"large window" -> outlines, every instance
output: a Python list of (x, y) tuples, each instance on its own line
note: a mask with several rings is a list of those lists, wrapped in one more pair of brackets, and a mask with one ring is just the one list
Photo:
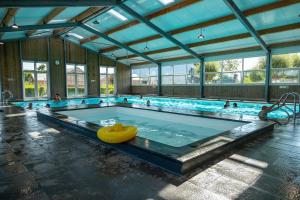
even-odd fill
[(113, 95), (115, 92), (115, 69), (114, 67), (110, 67), (102, 66), (104, 67), (100, 67), (100, 94), (103, 95)]
[(23, 84), (24, 98), (47, 98), (48, 96), (48, 73), (47, 75), (48, 64), (44, 62), (24, 61), (23, 63), (22, 61), (23, 77)]
[(197, 64), (183, 64), (167, 66), (162, 66), (162, 85), (180, 85), (195, 84), (199, 84), (199, 80), (200, 74), (199, 76), (200, 70), (200, 64), (196, 63)]
[(86, 66), (84, 65), (68, 64), (66, 65), (67, 81), (67, 96), (70, 97), (81, 97), (86, 95)]
[(137, 68), (133, 68), (131, 72), (132, 80), (132, 85), (136, 86), (151, 85), (157, 85), (158, 69), (158, 67), (141, 67)]
[(299, 84), (300, 82), (300, 53), (294, 53), (292, 54), (288, 54), (276, 55), (272, 56), (271, 81), (272, 84)]
[(205, 62), (205, 84), (264, 84), (265, 80), (265, 70), (266, 64), (265, 57), (252, 57), (254, 58), (235, 59), (218, 61), (214, 62)]

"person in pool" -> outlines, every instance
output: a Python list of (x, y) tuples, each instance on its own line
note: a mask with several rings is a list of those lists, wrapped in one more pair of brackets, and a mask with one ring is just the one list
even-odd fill
[(103, 100), (100, 100), (98, 104), (102, 104), (103, 102)]
[(57, 93), (56, 92), (54, 99), (53, 98), (54, 102), (60, 102), (61, 100), (61, 98), (59, 94)]
[(147, 100), (147, 101), (146, 105), (149, 106), (150, 106), (151, 102), (150, 104), (150, 100)]
[(238, 107), (237, 103), (233, 103), (233, 108), (238, 108)]
[(224, 105), (224, 109), (229, 108), (230, 107), (230, 103), (227, 99)]
[(31, 101), (28, 105), (27, 109), (30, 109), (30, 111), (33, 107), (33, 105)]
[(140, 95), (140, 99), (143, 99), (143, 95)]
[[(269, 120), (267, 116), (268, 114), (269, 113), (273, 111), (277, 110), (281, 107), (278, 105), (282, 102), (280, 101), (275, 102), (272, 106), (262, 106), (261, 110), (258, 115), (259, 119), (263, 121), (267, 121)], [(275, 120), (271, 120), (276, 122), (278, 121)]]
[(47, 103), (45, 107), (48, 108), (52, 107), (50, 105), (50, 104)]
[(82, 99), (81, 104), (86, 104), (85, 100), (83, 100)]
[(128, 103), (128, 99), (126, 98), (124, 98), (123, 101), (124, 103)]

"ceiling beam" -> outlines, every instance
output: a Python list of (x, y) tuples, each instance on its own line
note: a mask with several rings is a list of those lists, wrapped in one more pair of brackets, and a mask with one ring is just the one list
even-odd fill
[[(0, 21), (0, 27), (10, 26), (9, 25), (9, 24), (11, 21), (15, 16), (18, 10), (18, 8), (9, 8), (7, 11), (5, 16), (4, 16), (2, 21)], [(0, 33), (0, 40), (1, 40), (4, 34), (5, 33)]]
[[(60, 8), (55, 8), (45, 17), (38, 22), (37, 25), (47, 24), (54, 18), (66, 9), (65, 7), (58, 7)], [(35, 34), (34, 33), (37, 31), (35, 30), (31, 30), (26, 33), (27, 36), (31, 36)]]
[[(215, 56), (232, 54), (244, 52), (248, 52), (261, 50), (261, 47), (259, 46), (251, 46), (253, 47), (248, 47), (236, 49), (226, 50), (222, 51), (210, 52), (201, 54), (201, 56), (206, 57), (210, 57)], [(278, 48), (295, 46), (299, 46), (300, 44), (300, 40), (294, 40), (296, 41), (283, 42), (277, 43), (273, 43), (269, 45), (270, 50), (271, 49)], [(162, 63), (167, 62), (183, 60), (192, 59), (194, 58), (191, 56), (182, 56), (178, 57), (168, 58), (158, 60), (156, 61)], [(149, 64), (149, 62), (140, 62), (138, 63), (134, 63), (130, 65), (137, 66), (142, 65)]]
[[(173, 30), (168, 32), (169, 34), (173, 35), (199, 29), (199, 28), (203, 28), (219, 24), (230, 21), (236, 19), (234, 15), (228, 15), (222, 17), (203, 22)], [(295, 4), (300, 3), (300, 0), (286, 0), (282, 1), (279, 1), (258, 7), (249, 9), (244, 11), (243, 13), (245, 16), (249, 16), (277, 9)], [(134, 45), (151, 41), (157, 39), (162, 38), (162, 36), (158, 34), (159, 35), (155, 35), (125, 43), (128, 47)], [(105, 53), (108, 52), (113, 51), (118, 49), (118, 47), (114, 46), (102, 49), (103, 50), (101, 51)]]
[(197, 53), (192, 50), (187, 46), (176, 39), (151, 22), (124, 4), (122, 4), (118, 6), (129, 14), (133, 16), (143, 23), (144, 23), (152, 29), (159, 33), (161, 35), (168, 40), (178, 46), (182, 49), (184, 50), (196, 58), (200, 59), (200, 58)]
[[(107, 9), (107, 7), (92, 7), (82, 12), (78, 15), (70, 19), (68, 22), (79, 22), (83, 23), (84, 22), (88, 19), (93, 16), (98, 15), (106, 11)], [(69, 29), (59, 29), (54, 31), (53, 35), (61, 35), (66, 33), (72, 30), (72, 28), (67, 28)]]
[[(197, 42), (187, 44), (185, 44), (191, 48), (205, 45), (214, 44), (231, 41), (248, 38), (251, 37), (250, 33), (241, 33), (243, 34), (239, 34), (218, 38)], [(258, 30), (258, 34), (263, 35), (275, 33), (292, 30), (300, 29), (300, 23), (292, 23), (294, 24), (290, 24), (271, 28)], [(164, 48), (146, 52), (144, 54), (146, 55), (150, 55), (167, 52), (178, 50), (181, 49), (177, 46), (173, 46), (175, 47)], [(133, 54), (126, 56), (118, 57), (117, 60), (121, 60), (134, 58), (138, 56)]]
[[(149, 20), (164, 15), (170, 12), (178, 10), (190, 5), (200, 2), (200, 0), (184, 0), (178, 3), (174, 4), (173, 4), (163, 9), (147, 15), (144, 17)], [(107, 35), (112, 34), (114, 33), (125, 29), (131, 27), (140, 23), (138, 20), (134, 20), (130, 22), (129, 22), (111, 29), (105, 32), (103, 32)], [(91, 36), (91, 37), (81, 40), (81, 44), (82, 44), (95, 40), (99, 38), (99, 36)]]
[(29, 25), (19, 26), (18, 30), (11, 27), (0, 27), (0, 33), (7, 32), (14, 32), (21, 31), (36, 30), (49, 29), (53, 29), (67, 27), (73, 27), (81, 25), (78, 23), (58, 23), (54, 24), (50, 24), (34, 25)]
[(267, 45), (257, 32), (255, 29), (244, 15), (242, 12), (232, 0), (223, 0), (224, 2), (227, 6), (233, 13), (235, 16), (247, 30), (251, 35), (257, 42), (262, 48), (266, 53), (269, 53), (270, 51), (267, 46)]
[(120, 2), (122, 1), (118, 0), (49, 0), (45, 1), (39, 0), (1, 0), (0, 3), (0, 7), (7, 7), (11, 8), (22, 7), (81, 7), (85, 6), (89, 7), (102, 6), (112, 6), (116, 5)]
[(127, 46), (108, 36), (103, 33), (100, 32), (94, 28), (90, 26), (83, 24), (81, 24), (81, 27), (90, 32), (96, 35), (98, 35), (106, 40), (111, 42), (120, 47), (121, 48), (123, 48), (135, 54), (136, 54), (152, 63), (159, 65), (157, 64), (160, 64), (153, 59)]

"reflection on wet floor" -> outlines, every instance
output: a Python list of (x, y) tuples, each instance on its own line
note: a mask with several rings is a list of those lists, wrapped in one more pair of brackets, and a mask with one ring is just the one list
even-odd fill
[(37, 120), (34, 112), (18, 115), (18, 111), (12, 110), (8, 113), (0, 113), (0, 199), (107, 199), (216, 199), (300, 199), (300, 121), (296, 127), (291, 125), (276, 127), (272, 134), (249, 143), (238, 150), (232, 155), (215, 163), (201, 171), (201, 169), (188, 177), (176, 177), (157, 168), (119, 152), (109, 149), (71, 133), (61, 127), (43, 124)]

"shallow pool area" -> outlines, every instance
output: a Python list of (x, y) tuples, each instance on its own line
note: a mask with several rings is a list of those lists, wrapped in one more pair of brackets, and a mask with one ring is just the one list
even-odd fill
[(136, 126), (138, 128), (138, 132), (137, 136), (153, 141), (174, 147), (180, 147), (184, 146), (219, 135), (227, 131), (246, 124), (246, 122), (231, 121), (206, 118), (159, 112), (146, 110), (118, 107), (108, 107), (104, 108), (87, 109), (70, 111), (62, 111), (57, 113), (75, 118), (79, 120), (83, 120), (103, 126), (110, 126), (116, 123), (122, 123), (126, 125)]

